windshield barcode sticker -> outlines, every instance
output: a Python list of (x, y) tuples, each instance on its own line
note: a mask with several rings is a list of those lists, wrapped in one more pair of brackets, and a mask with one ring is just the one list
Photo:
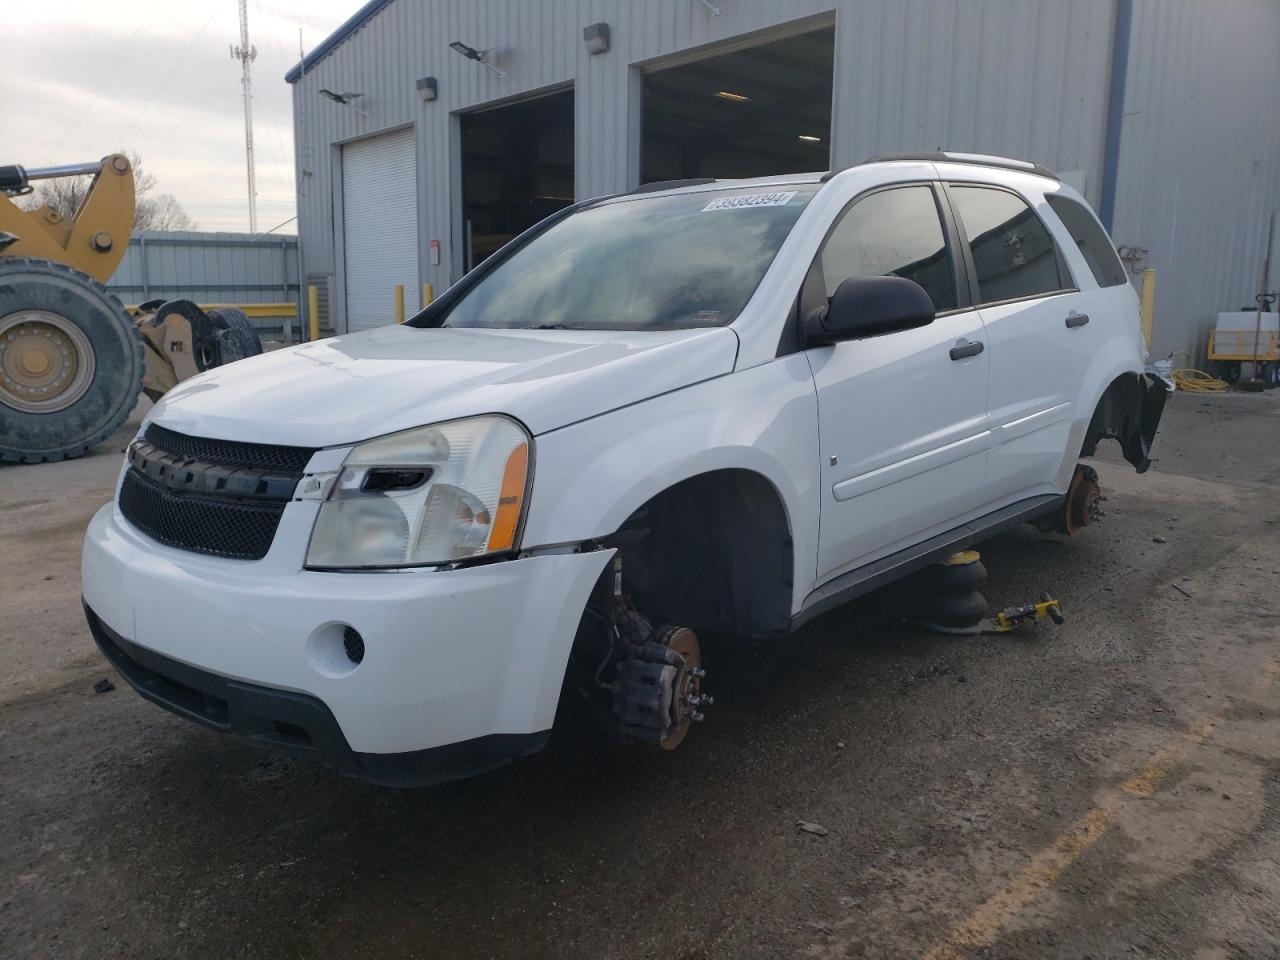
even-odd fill
[(763, 207), (780, 206), (786, 205), (790, 200), (796, 196), (797, 191), (750, 194), (719, 198), (711, 201), (700, 212), (707, 212), (719, 210)]

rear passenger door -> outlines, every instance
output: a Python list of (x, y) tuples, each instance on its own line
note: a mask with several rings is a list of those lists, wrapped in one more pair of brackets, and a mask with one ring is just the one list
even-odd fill
[(970, 280), (987, 334), (990, 371), (988, 406), (991, 446), (987, 462), (989, 506), (994, 508), (1015, 500), (1055, 491), (1074, 416), (1073, 405), (1091, 353), (1087, 337), (1076, 335), (1082, 312), (1073, 282), (1051, 233), (1023, 196), (1005, 188), (989, 185), (950, 183), (946, 188), (964, 241)]
[(818, 579), (822, 582), (951, 527), (983, 501), (985, 480), (987, 363), (981, 317), (965, 304), (940, 188), (923, 182), (880, 188), (854, 199), (835, 221), (811, 269), (805, 292), (826, 300), (848, 278), (892, 275), (914, 280), (928, 292), (939, 314), (925, 327), (807, 349), (818, 397), (821, 485)]

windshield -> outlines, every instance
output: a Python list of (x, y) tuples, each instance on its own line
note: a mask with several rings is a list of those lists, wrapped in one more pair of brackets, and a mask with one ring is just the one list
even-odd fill
[(801, 212), (816, 191), (818, 184), (790, 184), (782, 186), (725, 190), (636, 198), (585, 209), (546, 229), (485, 276), (450, 309), (442, 324), (447, 327), (636, 330), (728, 325), (745, 306)]

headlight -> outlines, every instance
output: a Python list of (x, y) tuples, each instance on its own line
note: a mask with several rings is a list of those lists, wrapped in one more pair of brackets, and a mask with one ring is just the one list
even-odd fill
[(313, 529), (305, 563), (311, 568), (394, 567), (446, 563), (514, 549), (526, 500), (531, 440), (522, 427), (503, 416), (482, 416), (404, 431), (354, 446), (328, 487)]

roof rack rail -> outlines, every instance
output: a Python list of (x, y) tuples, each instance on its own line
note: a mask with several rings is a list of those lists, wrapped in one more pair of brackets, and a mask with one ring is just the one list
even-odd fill
[(1038, 163), (1030, 161), (1002, 156), (962, 152), (940, 151), (887, 154), (871, 157), (865, 163), (905, 160), (963, 163), (992, 166), (1023, 171), (1045, 177), (1056, 181), (1060, 179), (1054, 171)]
[(640, 185), (629, 193), (635, 194), (709, 184), (716, 182), (716, 178), (701, 178), (679, 179), (652, 182)]
[[(864, 164), (870, 163), (902, 161), (969, 163), (970, 164), (992, 166), (1021, 171), (1045, 177), (1060, 182), (1060, 177), (1052, 170), (1040, 164), (1019, 159), (993, 155), (940, 151), (884, 154), (873, 156), (862, 162)], [(850, 166), (827, 172), (820, 180), (824, 183)]]

